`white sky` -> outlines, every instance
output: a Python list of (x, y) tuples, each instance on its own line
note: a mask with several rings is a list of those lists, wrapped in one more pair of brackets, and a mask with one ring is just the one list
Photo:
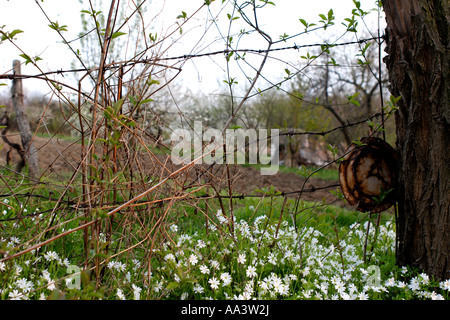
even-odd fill
[[(49, 22), (34, 0), (0, 0), (0, 26), (4, 25), (3, 32), (18, 29), (25, 31), (16, 36), (15, 44), (28, 55), (33, 57), (37, 55), (44, 60), (38, 63), (42, 71), (67, 70), (75, 60), (75, 56), (70, 51), (56, 32), (48, 27)], [(311, 23), (319, 23), (318, 13), (326, 14), (331, 7), (336, 18), (336, 26), (329, 29), (327, 33), (316, 33), (298, 37), (286, 43), (280, 43), (278, 47), (286, 47), (295, 44), (321, 43), (325, 40), (334, 41), (342, 34), (341, 22), (346, 18), (351, 17), (351, 11), (354, 7), (353, 0), (273, 0), (277, 6), (262, 10), (258, 17), (259, 26), (275, 40), (284, 33), (291, 35), (301, 32), (305, 29), (298, 19), (302, 18)], [(213, 41), (221, 38), (214, 24), (205, 34), (205, 20), (210, 17), (205, 7), (196, 17), (183, 28), (185, 35), (178, 40), (179, 32), (173, 36), (177, 43), (167, 52), (166, 56), (176, 56), (185, 54), (206, 52), (225, 49), (224, 41)], [(179, 78), (183, 86), (195, 90), (211, 92), (224, 85), (222, 80), (226, 78), (226, 64), (223, 55), (210, 58), (195, 59), (186, 63)], [(149, 19), (145, 22), (148, 27), (147, 32), (158, 32), (158, 36), (172, 29), (177, 16), (184, 10), (189, 17), (205, 0), (166, 0), (163, 8), (161, 0), (153, 0), (146, 4)], [(88, 9), (88, 4), (81, 5), (78, 0), (38, 0), (49, 19), (67, 27), (68, 31), (63, 33), (67, 40), (75, 39), (81, 31), (80, 9)], [(298, 62), (300, 53), (294, 50), (281, 51), (277, 56), (283, 61), (270, 60), (266, 65), (263, 73), (268, 76), (272, 74), (282, 78), (284, 68), (289, 67), (288, 61), (294, 64)], [(0, 74), (11, 73), (12, 59), (25, 60), (18, 56), (22, 53), (7, 40), (0, 44)], [(43, 81), (24, 80), (25, 93), (48, 92), (48, 87)], [(253, 37), (249, 37), (246, 43), (243, 39), (238, 48), (245, 49), (266, 49), (266, 43)], [(232, 12), (232, 6), (228, 5), (223, 11), (219, 21), (222, 34), (226, 35), (228, 26), (226, 14)], [(377, 12), (370, 14), (365, 22), (376, 31), (377, 19)], [(39, 70), (29, 64), (22, 66), (22, 74), (40, 74)], [(375, 7), (375, 0), (360, 0), (362, 8), (367, 11)], [(217, 0), (209, 7), (214, 14), (218, 13), (222, 6), (222, 0)], [(0, 93), (9, 91), (11, 80), (0, 80), (8, 86), (0, 86)], [(241, 27), (243, 22), (241, 18), (232, 23), (234, 27)], [(235, 65), (231, 76), (243, 74)], [(81, 49), (80, 41), (72, 42), (74, 49)], [(105, 0), (104, 14), (107, 16), (109, 1)], [(257, 68), (260, 60), (256, 59), (252, 64)], [(253, 76), (251, 69), (247, 69), (248, 76)], [(359, 26), (364, 30), (364, 25), (360, 21)], [(156, 12), (162, 13), (153, 19)], [(382, 19), (382, 30), (384, 30), (384, 19)], [(347, 37), (346, 41), (356, 39)]]

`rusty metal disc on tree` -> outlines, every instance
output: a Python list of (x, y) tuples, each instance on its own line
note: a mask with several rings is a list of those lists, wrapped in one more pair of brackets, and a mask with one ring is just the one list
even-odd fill
[(358, 211), (377, 213), (388, 209), (396, 202), (396, 189), (398, 176), (397, 157), (395, 150), (387, 143), (382, 139), (371, 137), (360, 139), (361, 144), (357, 145), (353, 143), (348, 148), (339, 168), (339, 180), (342, 191), (347, 201), (350, 205), (357, 206)]

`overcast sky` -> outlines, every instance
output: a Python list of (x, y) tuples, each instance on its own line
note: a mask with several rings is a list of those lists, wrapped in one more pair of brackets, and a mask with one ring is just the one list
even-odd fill
[[(0, 26), (4, 26), (2, 31), (11, 31), (18, 28), (24, 32), (16, 36), (16, 45), (28, 55), (42, 58), (39, 64), (42, 71), (70, 69), (75, 57), (56, 32), (48, 27), (49, 23), (43, 11), (51, 21), (67, 26), (67, 32), (62, 33), (68, 41), (75, 39), (82, 30), (80, 15), (80, 10), (89, 8), (87, 0), (83, 5), (77, 0), (39, 0), (40, 8), (34, 0), (0, 0)], [(310, 23), (318, 23), (320, 14), (326, 14), (332, 7), (337, 24), (324, 33), (314, 33), (294, 38), (287, 42), (278, 43), (275, 47), (281, 47), (314, 43), (341, 41), (342, 27), (340, 23), (351, 16), (351, 11), (354, 7), (353, 0), (272, 0), (277, 6), (262, 10), (258, 15), (258, 21), (260, 28), (269, 34), (275, 42), (283, 33), (290, 36), (305, 30), (299, 21), (300, 17)], [(211, 5), (209, 13), (205, 8), (197, 14), (193, 20), (185, 25), (183, 38), (177, 32), (170, 41), (177, 41), (164, 56), (175, 56), (193, 53), (204, 53), (225, 48), (225, 44), (221, 36), (227, 35), (228, 27), (227, 14), (233, 14), (232, 6), (228, 5), (221, 13), (222, 18), (217, 26), (206, 21), (211, 21), (211, 15), (218, 15), (222, 6), (222, 0), (217, 0)], [(193, 59), (183, 65), (183, 71), (179, 78), (184, 87), (207, 92), (214, 91), (226, 77), (226, 65), (222, 56)], [(153, 0), (146, 3), (146, 31), (162, 34), (174, 29), (176, 17), (184, 11), (189, 17), (205, 0), (163, 0)], [(274, 75), (282, 76), (283, 69), (295, 64), (302, 52), (289, 50), (278, 53), (266, 66), (264, 72), (267, 76)], [(20, 50), (5, 40), (0, 46), (0, 73), (11, 73), (12, 59), (22, 60)], [(265, 49), (267, 44), (261, 36), (245, 37), (239, 44), (240, 49)], [(28, 94), (45, 91), (49, 91), (44, 83), (33, 80), (25, 80), (24, 85)], [(374, 11), (365, 21), (369, 28), (376, 31), (378, 14)], [(22, 74), (39, 74), (39, 70), (29, 64), (22, 66)], [(375, 0), (361, 0), (361, 7), (367, 11), (375, 7)], [(7, 86), (2, 86), (0, 92), (4, 93), (10, 89), (10, 81), (2, 80)], [(244, 25), (242, 19), (233, 21), (233, 27), (238, 28)], [(81, 49), (80, 40), (71, 43), (74, 49)], [(236, 66), (231, 72), (238, 77), (242, 72)], [(260, 60), (256, 57), (252, 64), (256, 69)], [(107, 7), (110, 1), (105, 1), (104, 12), (107, 16)], [(250, 67), (246, 72), (250, 76), (254, 75)], [(364, 23), (360, 21), (359, 26), (364, 29)], [(348, 37), (344, 40), (353, 39)]]

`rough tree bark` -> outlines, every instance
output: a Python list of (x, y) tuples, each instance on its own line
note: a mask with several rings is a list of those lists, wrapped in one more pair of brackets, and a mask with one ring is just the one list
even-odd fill
[[(28, 164), (28, 173), (31, 178), (37, 178), (38, 172), (38, 161), (36, 149), (32, 141), (32, 136), (30, 127), (27, 116), (24, 109), (22, 79), (18, 78), (13, 80), (12, 91), (12, 96), (13, 108), (16, 115), (17, 122), (21, 137), (22, 144), (25, 155), (25, 159)], [(14, 75), (21, 75), (20, 66), (20, 60), (13, 60), (13, 69)]]
[(397, 260), (400, 265), (410, 265), (419, 267), (428, 274), (441, 278), (450, 278), (450, 215), (449, 211), (450, 195), (450, 132), (449, 128), (450, 116), (450, 100), (449, 93), (450, 79), (449, 66), (450, 2), (446, 0), (384, 0), (383, 4), (387, 23), (386, 36), (388, 55), (385, 59), (389, 73), (391, 94), (403, 97), (398, 104), (399, 109), (396, 113), (397, 148), (400, 159), (399, 168), (398, 209), (398, 239)]

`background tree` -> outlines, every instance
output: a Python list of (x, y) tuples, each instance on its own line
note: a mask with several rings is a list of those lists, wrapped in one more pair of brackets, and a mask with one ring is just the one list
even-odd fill
[(387, 23), (387, 49), (388, 55), (385, 60), (389, 71), (391, 93), (396, 96), (401, 96), (396, 117), (397, 147), (400, 159), (399, 168), (398, 213), (398, 245), (397, 258), (400, 265), (413, 265), (421, 268), (427, 273), (442, 278), (450, 278), (450, 160), (449, 126), (450, 118), (449, 92), (450, 80), (449, 66), (450, 60), (449, 48), (450, 12), (450, 5), (449, 1), (401, 0), (387, 0), (383, 2)]

